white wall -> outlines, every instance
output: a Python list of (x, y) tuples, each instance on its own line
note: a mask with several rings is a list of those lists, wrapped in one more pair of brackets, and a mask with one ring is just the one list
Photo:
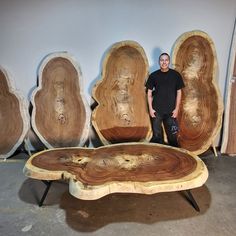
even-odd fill
[(236, 0), (199, 0), (195, 1), (185, 0), (101, 0), (0, 0), (0, 65), (7, 69), (13, 76), (16, 86), (27, 98), (36, 84), (37, 70), (41, 61), (47, 54), (58, 51), (67, 51), (73, 55), (81, 67), (84, 79), (84, 88), (87, 99), (90, 101), (92, 87), (100, 75), (102, 60), (108, 48), (113, 44), (122, 40), (134, 40), (141, 44), (147, 55), (151, 71), (157, 68), (154, 61), (160, 52), (165, 51), (170, 53), (176, 39), (185, 31), (202, 30), (209, 34), (215, 44), (219, 65), (219, 84), (221, 92), (224, 93), (224, 88), (230, 44), (236, 12)]

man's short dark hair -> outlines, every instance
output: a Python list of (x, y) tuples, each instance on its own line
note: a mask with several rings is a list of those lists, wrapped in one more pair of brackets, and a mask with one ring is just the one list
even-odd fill
[(162, 53), (159, 57), (159, 62), (160, 60), (160, 59), (163, 55), (168, 56), (168, 57), (170, 61), (170, 55), (169, 54), (164, 52), (165, 53)]

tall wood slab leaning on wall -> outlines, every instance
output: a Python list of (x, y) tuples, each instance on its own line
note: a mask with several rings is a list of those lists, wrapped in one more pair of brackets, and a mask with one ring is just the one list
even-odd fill
[(226, 104), (224, 117), (224, 121), (223, 134), (221, 152), (224, 153), (232, 155), (236, 155), (236, 20), (235, 23), (232, 41), (229, 62), (227, 75), (226, 92)]
[(65, 179), (69, 180), (69, 190), (72, 195), (80, 199), (89, 200), (97, 199), (106, 195), (116, 192), (124, 192), (135, 193), (152, 194), (160, 192), (167, 192), (185, 190), (202, 186), (206, 181), (208, 177), (208, 172), (204, 163), (196, 156), (185, 150), (162, 145), (143, 143), (125, 143), (121, 144), (108, 145), (98, 148), (62, 148), (43, 151), (32, 156), (27, 162), (24, 168), (24, 174), (31, 178), (42, 180), (56, 180)]
[(82, 146), (88, 138), (90, 115), (90, 110), (86, 102), (83, 91), (83, 88), (81, 84), (82, 76), (80, 68), (73, 58), (68, 53), (62, 52), (64, 53), (57, 53), (51, 54), (45, 58), (40, 66), (38, 80), (39, 85), (33, 93), (32, 98), (33, 109), (32, 116), (32, 126), (35, 132), (40, 139), (48, 148), (57, 147)]
[(0, 67), (0, 122), (1, 126), (0, 131), (0, 158), (6, 158), (12, 155), (16, 150), (22, 143), (29, 129), (29, 124), (28, 105), (24, 99), (19, 94), (13, 86), (8, 74), (4, 69)]
[(193, 31), (182, 34), (176, 42), (173, 49), (172, 62), (174, 68), (182, 74), (185, 85), (183, 92), (182, 102), (180, 112), (178, 119), (180, 127), (179, 140), (181, 147), (190, 151), (198, 155), (207, 150), (210, 146), (214, 144), (215, 139), (221, 128), (223, 108), (222, 100), (217, 83), (218, 71), (217, 57), (213, 42), (207, 34), (201, 31)]
[(92, 114), (92, 123), (97, 133), (103, 144), (131, 141), (146, 141), (150, 139), (151, 135), (151, 129), (150, 120), (147, 108), (147, 103), (145, 89), (145, 79), (147, 78), (149, 68), (147, 59), (144, 50), (137, 42), (131, 41), (125, 41), (114, 44), (108, 52), (103, 62), (102, 74), (102, 78), (95, 86), (92, 95), (98, 104)]

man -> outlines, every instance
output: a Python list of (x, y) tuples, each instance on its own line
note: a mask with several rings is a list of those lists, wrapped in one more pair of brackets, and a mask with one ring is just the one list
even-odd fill
[(169, 69), (170, 60), (170, 56), (166, 53), (162, 53), (159, 58), (160, 69), (151, 73), (146, 83), (148, 104), (149, 108), (149, 113), (151, 117), (152, 124), (153, 136), (151, 142), (154, 142), (164, 144), (164, 140), (162, 126), (162, 122), (163, 122), (169, 145), (179, 147), (177, 138), (178, 126), (176, 119), (178, 115), (182, 92), (181, 90), (184, 86), (183, 80), (181, 75), (176, 71), (170, 68)]

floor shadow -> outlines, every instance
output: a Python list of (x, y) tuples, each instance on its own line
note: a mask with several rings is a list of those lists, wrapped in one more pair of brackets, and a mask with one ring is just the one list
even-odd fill
[(200, 214), (204, 214), (210, 206), (211, 200), (211, 196), (207, 187), (203, 185), (203, 187), (195, 189), (191, 191), (200, 208), (200, 212), (197, 212), (189, 202), (183, 192), (160, 193), (151, 195), (133, 194), (121, 193), (111, 194), (97, 200), (89, 201), (76, 199), (67, 192), (63, 194), (60, 200), (60, 207), (66, 211), (66, 221), (68, 225), (76, 231), (85, 232), (90, 232), (95, 231), (109, 224), (119, 222), (137, 222), (147, 224), (151, 224), (162, 221), (180, 219), (184, 219), (196, 216)]
[[(53, 181), (53, 182), (42, 207), (45, 208), (54, 205), (59, 205), (59, 207), (65, 211), (66, 224), (73, 229), (79, 232), (92, 232), (98, 230), (111, 223), (126, 222), (136, 222), (146, 224), (151, 224), (163, 221), (189, 218), (204, 214), (209, 208), (211, 204), (211, 195), (206, 185), (192, 190), (191, 191), (201, 211), (197, 212), (190, 203), (186, 196), (185, 192), (179, 192), (159, 193), (151, 195), (120, 193), (111, 194), (96, 200), (81, 200), (74, 197), (68, 192), (68, 183), (61, 181)], [(18, 194), (20, 199), (25, 202), (35, 205), (38, 205), (41, 198), (46, 187), (42, 180), (26, 179), (20, 189)]]
[[(41, 199), (46, 188), (46, 186), (42, 181), (33, 179), (26, 179), (23, 183), (18, 193), (19, 198), (23, 201), (31, 204), (38, 205)], [(43, 207), (48, 206), (49, 206), (60, 203), (60, 199), (63, 193), (68, 192), (68, 185), (66, 182), (62, 181), (53, 181), (47, 195), (43, 205)]]

